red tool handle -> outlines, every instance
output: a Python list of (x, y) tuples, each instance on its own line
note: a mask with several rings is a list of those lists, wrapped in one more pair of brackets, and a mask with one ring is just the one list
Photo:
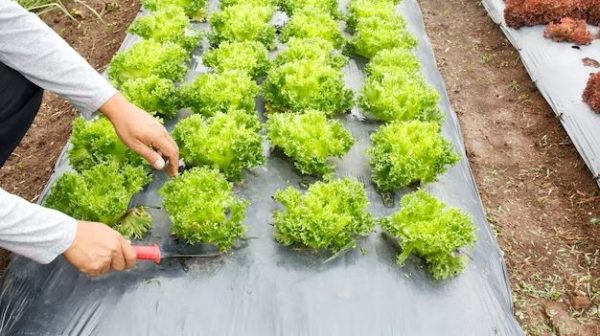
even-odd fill
[(161, 261), (161, 257), (162, 259), (160, 248), (158, 245), (151, 245), (147, 246), (133, 245), (133, 247), (136, 252), (137, 256), (137, 260), (154, 261), (158, 265)]

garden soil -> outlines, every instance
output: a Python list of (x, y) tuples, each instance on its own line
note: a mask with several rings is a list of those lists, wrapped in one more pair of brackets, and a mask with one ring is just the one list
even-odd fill
[(512, 285), (516, 315), (528, 335), (600, 335), (600, 325), (598, 309), (600, 302), (600, 266), (598, 262), (600, 243), (600, 199), (596, 182), (550, 107), (538, 91), (523, 66), (518, 54), (496, 24), (492, 21), (478, 0), (419, 0), (423, 9), (426, 28), (433, 45), (438, 65), (446, 83), (450, 99), (460, 121), (469, 158), (490, 222), (497, 233), (500, 246), (504, 253)]
[[(550, 109), (532, 84), (516, 53), (476, 0), (420, 0), (428, 33), (434, 47), (439, 66), (446, 82), (450, 98), (460, 120), (467, 151), (483, 200), (505, 256), (514, 291), (517, 316), (525, 329), (532, 335), (570, 334), (561, 326), (571, 326), (571, 335), (592, 335), (597, 324), (593, 317), (597, 300), (599, 268), (597, 261), (600, 227), (595, 225), (599, 200), (593, 179)], [(71, 119), (76, 115), (69, 104), (54, 96), (48, 94), (35, 124), (16, 153), (0, 172), (0, 186), (35, 202), (50, 175), (55, 161), (68, 137)], [(94, 17), (83, 14), (79, 26), (59, 14), (46, 15), (45, 20), (58, 31), (99, 70), (103, 69), (124, 36), (124, 31), (137, 12), (137, 5), (115, 0), (118, 10), (102, 15), (110, 25), (99, 25)], [(109, 2), (98, 2), (93, 7), (101, 10)], [(101, 39), (104, 33), (110, 39)]]

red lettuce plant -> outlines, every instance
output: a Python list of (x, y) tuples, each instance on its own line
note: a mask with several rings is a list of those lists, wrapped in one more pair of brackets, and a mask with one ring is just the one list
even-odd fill
[(546, 27), (544, 34), (545, 37), (557, 42), (571, 42), (580, 45), (587, 45), (591, 43), (594, 38), (591, 32), (587, 28), (586, 20), (578, 20), (566, 17), (557, 22), (549, 23)]

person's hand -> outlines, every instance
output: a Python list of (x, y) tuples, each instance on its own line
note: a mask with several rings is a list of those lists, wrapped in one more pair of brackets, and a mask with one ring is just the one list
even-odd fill
[(77, 225), (77, 229), (76, 236), (72, 244), (63, 254), (67, 261), (69, 262), (80, 271), (90, 276), (94, 277), (106, 273), (112, 269), (119, 271), (126, 269), (132, 269), (135, 265), (137, 256), (135, 251), (129, 243), (118, 232), (107, 226), (100, 223), (80, 221)]
[(112, 123), (119, 137), (126, 145), (146, 159), (155, 169), (162, 170), (165, 166), (165, 157), (170, 164), (166, 172), (172, 176), (178, 175), (179, 153), (177, 145), (165, 128), (157, 120), (147, 113), (129, 102), (120, 94), (116, 94), (103, 105), (100, 110)]

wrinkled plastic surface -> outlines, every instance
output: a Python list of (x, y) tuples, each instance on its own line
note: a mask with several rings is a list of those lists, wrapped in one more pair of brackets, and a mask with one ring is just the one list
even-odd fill
[[(545, 26), (523, 27), (518, 29), (514, 29), (507, 26), (504, 20), (504, 13), (505, 4), (503, 0), (483, 0), (484, 5), (493, 21), (498, 24), (509, 40), (518, 51), (523, 62), (530, 76), (560, 121), (596, 180), (600, 184), (600, 114), (596, 113), (581, 99), (590, 74), (595, 73), (600, 69), (584, 65), (582, 60), (587, 57), (600, 61), (600, 40), (595, 39), (591, 45), (577, 47), (569, 43), (558, 43), (543, 37)], [(599, 30), (589, 25), (590, 30), (595, 33)]]
[[(406, 0), (398, 7), (407, 19), (410, 30), (421, 40), (417, 53), (422, 62), (425, 77), (443, 95), (439, 105), (448, 115), (443, 131), (464, 159), (435, 183), (427, 185), (426, 189), (450, 204), (469, 211), (478, 227), (478, 243), (468, 254), (470, 260), (465, 273), (451, 280), (438, 282), (432, 280), (419, 259), (412, 257), (402, 269), (394, 264), (397, 250), (377, 232), (358, 242), (360, 247), (324, 264), (327, 256), (282, 247), (272, 239), (272, 213), (279, 207), (270, 196), (279, 188), (302, 185), (301, 180), (288, 160), (275, 156), (268, 157), (267, 164), (247, 174), (244, 181), (235, 191), (252, 202), (247, 212), (248, 237), (256, 237), (231, 253), (215, 258), (204, 258), (175, 261), (158, 266), (150, 262), (139, 262), (136, 269), (92, 280), (76, 271), (61, 258), (48, 265), (40, 265), (21, 257), (14, 257), (6, 274), (0, 299), (1, 335), (309, 335), (313, 336), (358, 335), (443, 335), (448, 336), (523, 335), (514, 317), (507, 275), (497, 243), (486, 221), (482, 205), (464, 151), (457, 119), (451, 108), (422, 23), (421, 12), (415, 0)], [(398, 210), (398, 194), (393, 208), (386, 207), (370, 182), (368, 165), (365, 154), (370, 133), (376, 129), (377, 123), (359, 120), (357, 110), (341, 118), (358, 141), (348, 155), (338, 162), (337, 174), (354, 176), (365, 182), (371, 203), (370, 210), (377, 216), (384, 216)], [(156, 190), (166, 176), (157, 172), (154, 181), (133, 203), (149, 205), (155, 223), (151, 236), (145, 241), (168, 245), (177, 244), (169, 236), (169, 219), (161, 209)], [(353, 59), (345, 69), (348, 85), (357, 91), (362, 86), (364, 62)], [(68, 169), (67, 157), (63, 154), (52, 180)], [(135, 39), (128, 37), (123, 46), (128, 47)], [(201, 70), (196, 59), (191, 69)]]

